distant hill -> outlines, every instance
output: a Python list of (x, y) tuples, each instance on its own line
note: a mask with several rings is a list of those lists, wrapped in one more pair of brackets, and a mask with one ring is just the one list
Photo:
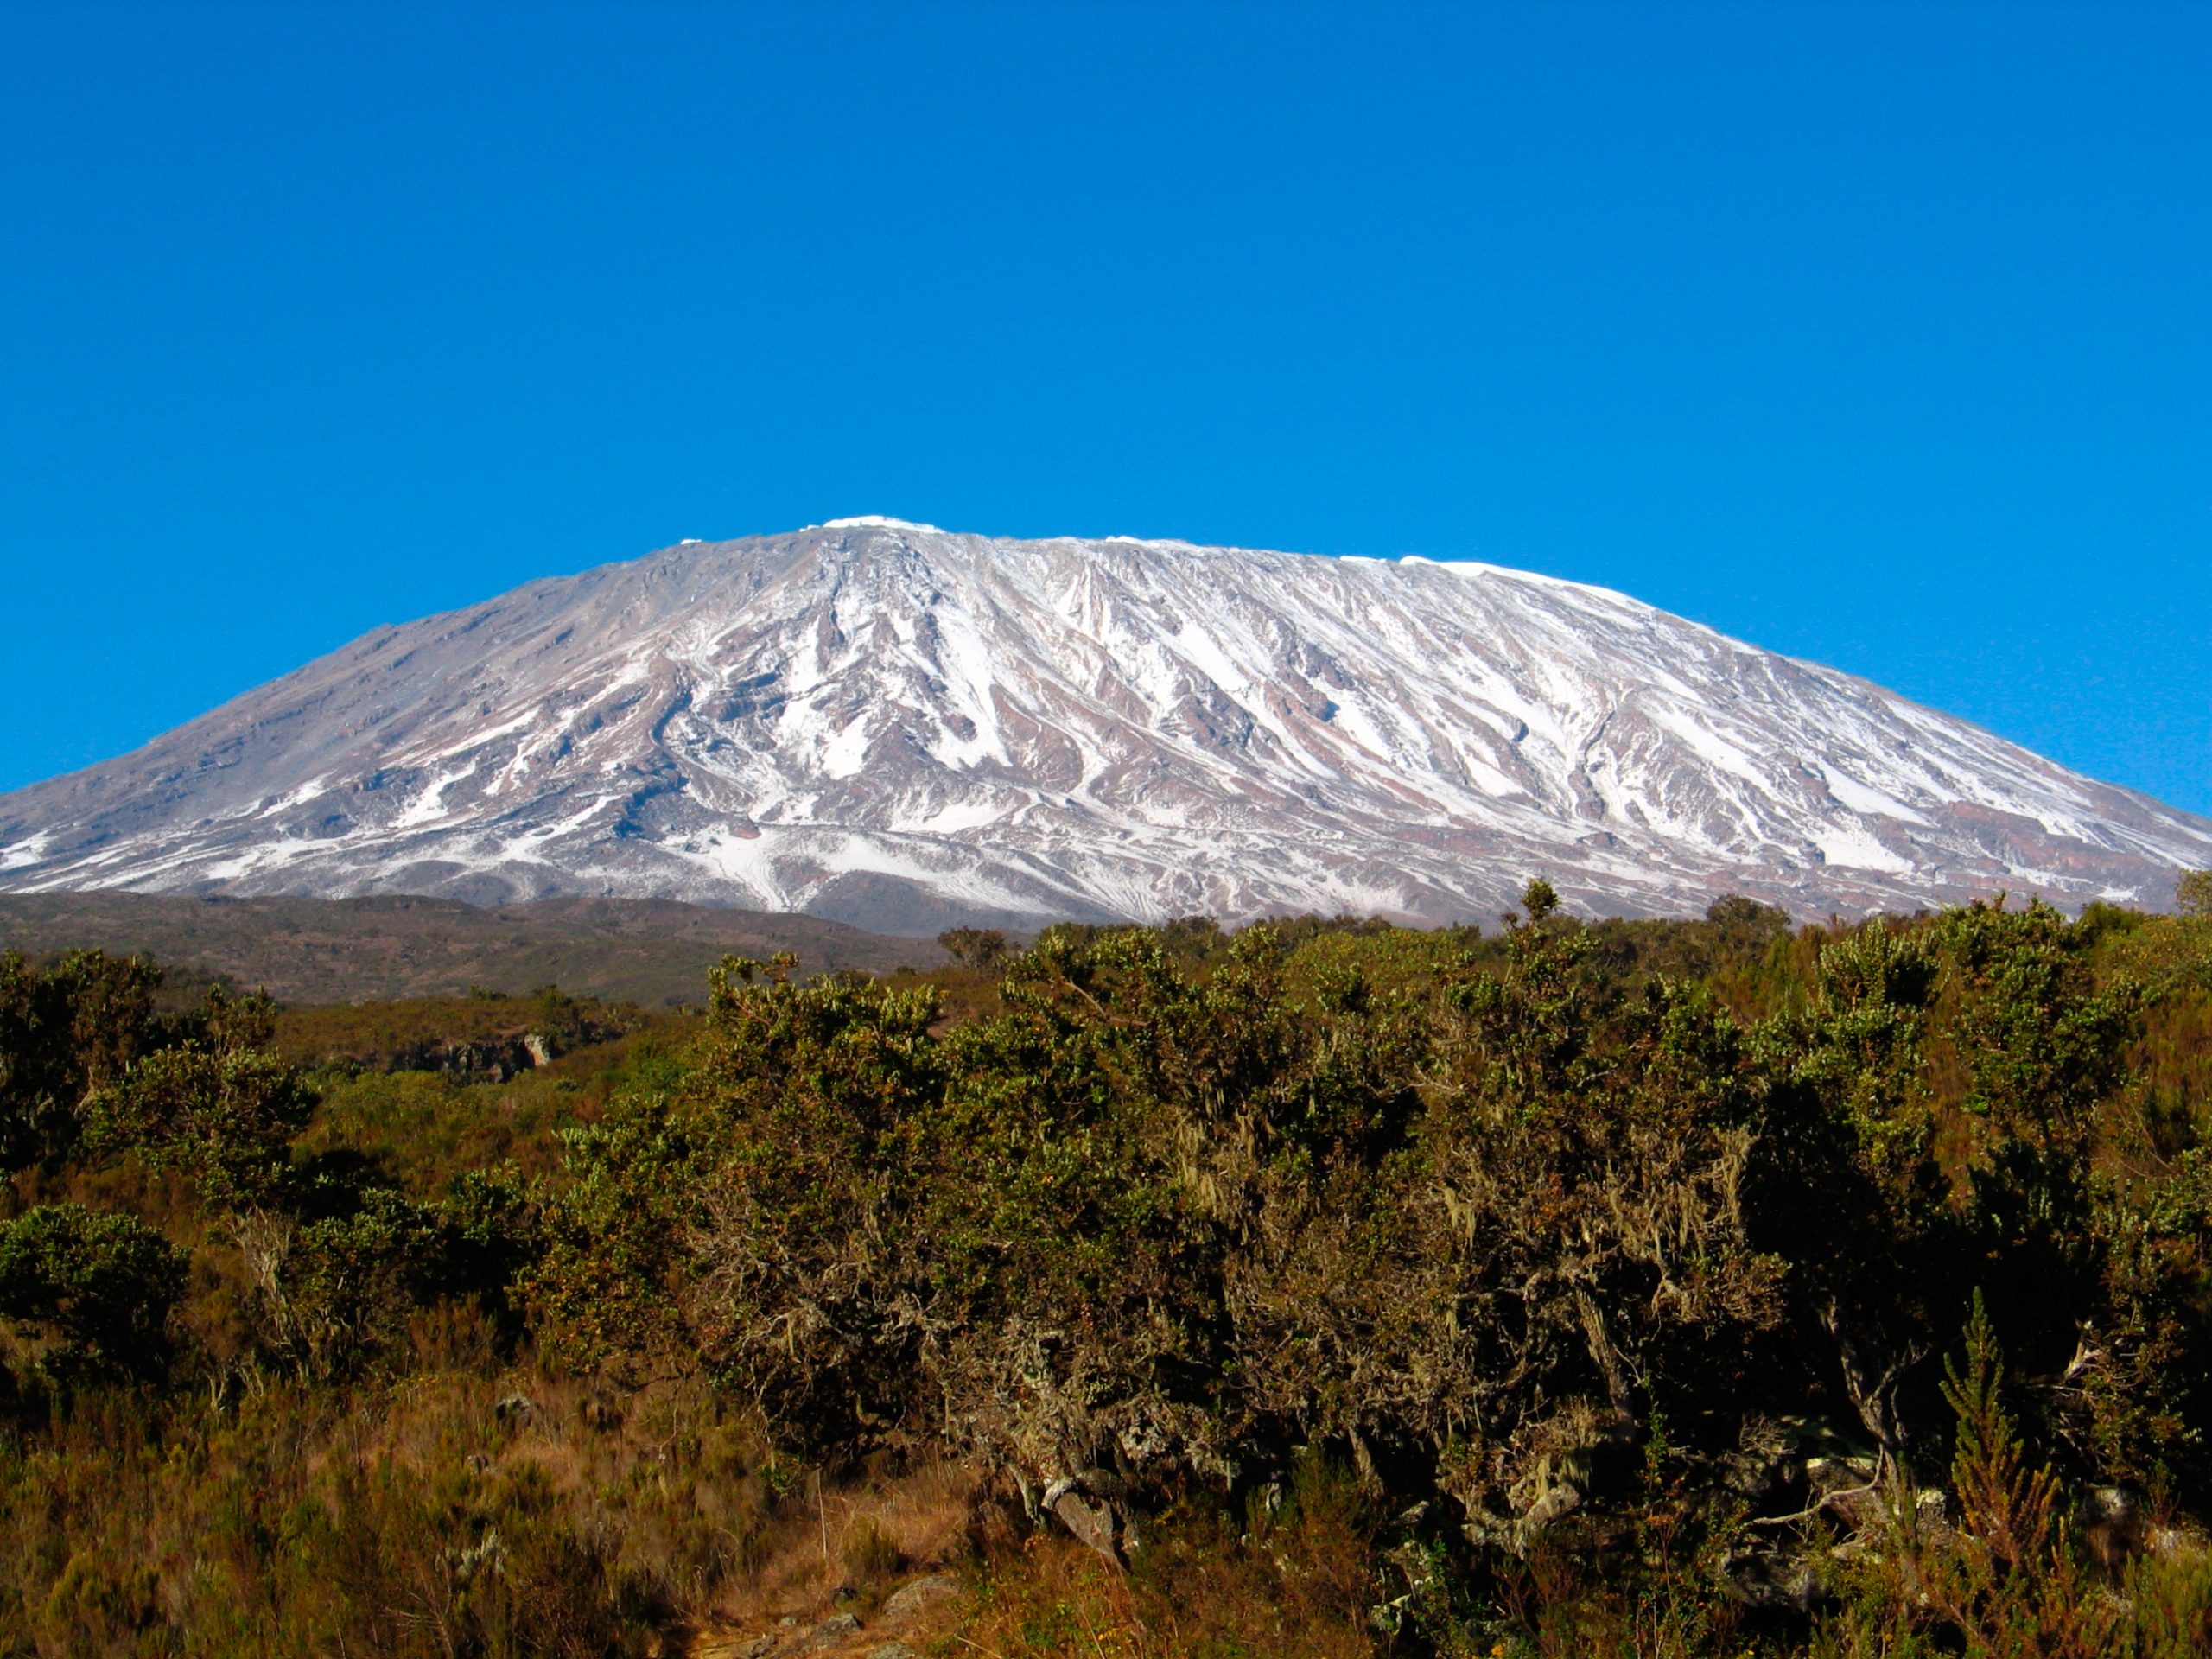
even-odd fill
[(151, 957), (191, 977), (209, 976), (247, 988), (264, 988), (283, 1002), (314, 1004), (458, 995), (475, 987), (516, 995), (552, 982), (571, 991), (655, 1007), (704, 1000), (709, 969), (727, 953), (764, 957), (783, 950), (796, 954), (802, 975), (849, 969), (883, 973), (904, 963), (923, 968), (943, 961), (943, 951), (925, 940), (887, 938), (806, 916), (764, 914), (661, 900), (554, 899), (485, 909), (450, 899), (389, 897), (327, 899), (287, 898), (197, 898), (118, 893), (0, 895), (0, 947), (37, 957), (81, 946)]

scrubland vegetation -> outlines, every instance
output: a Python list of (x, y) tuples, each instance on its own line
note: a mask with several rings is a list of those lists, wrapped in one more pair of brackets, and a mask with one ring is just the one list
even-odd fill
[(0, 969), (0, 1653), (475, 1655), (877, 1650), (893, 1595), (925, 1572), (959, 1582), (901, 1637), (912, 1651), (998, 1655), (2183, 1656), (2212, 1650), (2212, 880), (2179, 918), (1995, 905), (1804, 930), (1738, 899), (1697, 922), (1578, 925), (1538, 882), (1500, 931), (1421, 933), (1357, 922), (1051, 931), (1022, 951), (984, 934), (948, 935), (949, 969), (795, 981), (779, 963), (725, 963), (703, 1011), (648, 1013), (559, 995), (294, 1011), (218, 990), (188, 1011), (162, 1001), (149, 964), (87, 953)]

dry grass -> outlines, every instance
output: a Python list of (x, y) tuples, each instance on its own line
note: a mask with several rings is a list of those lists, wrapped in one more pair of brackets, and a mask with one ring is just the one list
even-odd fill
[(1271, 1511), (1256, 1502), (1237, 1518), (1203, 1503), (1183, 1504), (1147, 1526), (1124, 1572), (1057, 1532), (1012, 1538), (1003, 1510), (985, 1515), (978, 1529), (987, 1551), (977, 1565), (978, 1592), (972, 1616), (959, 1637), (969, 1649), (1008, 1659), (1068, 1654), (1103, 1659), (1349, 1659), (1376, 1652), (1367, 1613), (1377, 1599), (1377, 1560), (1364, 1507), (1350, 1484), (1319, 1465), (1302, 1472), (1287, 1500)]
[(712, 1625), (723, 1631), (765, 1628), (788, 1616), (811, 1622), (842, 1610), (865, 1616), (908, 1578), (964, 1563), (973, 1552), (969, 1532), (977, 1485), (973, 1472), (952, 1465), (931, 1464), (902, 1472), (866, 1474), (850, 1482), (823, 1484), (818, 1471), (771, 1471), (782, 1497), (764, 1516), (745, 1571), (725, 1584), (709, 1614)]
[[(1373, 1548), (1357, 1515), (1332, 1492), (1257, 1522), (1250, 1531), (1204, 1508), (1179, 1511), (1152, 1529), (1123, 1572), (1058, 1531), (1032, 1531), (960, 1466), (935, 1465), (825, 1489), (817, 1503), (809, 1476), (763, 1532), (756, 1565), (726, 1590), (716, 1617), (702, 1625), (690, 1650), (699, 1658), (741, 1653), (764, 1637), (781, 1653), (815, 1640), (814, 1654), (867, 1653), (893, 1636), (919, 1653), (1028, 1659), (1065, 1655), (1105, 1659), (1353, 1659), (1376, 1651), (1364, 1618), (1373, 1598)], [(889, 1592), (921, 1573), (952, 1567), (970, 1593), (935, 1605), (922, 1617), (885, 1626), (877, 1617)], [(837, 1638), (813, 1638), (817, 1623), (840, 1611), (856, 1615), (861, 1628)]]

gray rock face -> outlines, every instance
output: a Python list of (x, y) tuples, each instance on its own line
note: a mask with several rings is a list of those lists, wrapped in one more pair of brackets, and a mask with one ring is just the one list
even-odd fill
[(562, 894), (671, 898), (813, 914), (923, 935), (955, 922), (1353, 912), (1429, 921), (1490, 918), (1538, 874), (1586, 910), (1676, 914), (1739, 890), (1808, 917), (2031, 891), (2059, 901), (2169, 902), (2177, 870), (2212, 865), (2212, 823), (2091, 780), (1849, 676), (1755, 649), (1614, 593), (1482, 565), (1338, 559), (1122, 540), (1007, 541), (866, 519), (724, 543), (684, 545), (370, 635), (118, 760), (0, 798), (0, 889), (308, 894), (435, 893), (486, 903)]

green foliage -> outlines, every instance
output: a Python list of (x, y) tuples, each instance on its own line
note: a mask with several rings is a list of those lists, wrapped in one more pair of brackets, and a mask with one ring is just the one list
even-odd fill
[(315, 1100), (291, 1067), (264, 1050), (226, 1046), (162, 1048), (134, 1062), (112, 1084), (92, 1095), (84, 1109), (86, 1147), (95, 1154), (135, 1151), (153, 1170), (180, 1169), (193, 1177), (209, 1205), (238, 1211), (279, 1201), (291, 1173), (290, 1143), (308, 1122)]
[(170, 1355), (168, 1319), (184, 1285), (185, 1258), (161, 1236), (129, 1216), (97, 1212), (75, 1203), (37, 1206), (0, 1229), (0, 1316), (12, 1322), (32, 1370), (50, 1379), (67, 1382), (159, 1377)]
[[(2212, 941), (2201, 919), (1990, 906), (1802, 931), (1748, 899), (1721, 899), (1703, 921), (1582, 924), (1539, 880), (1498, 932), (1413, 933), (1368, 920), (1052, 929), (1020, 953), (979, 937), (944, 973), (794, 979), (790, 961), (723, 963), (704, 1016), (648, 1022), (559, 995), (302, 1015), (217, 995), (188, 1014), (156, 1012), (150, 968), (87, 955), (40, 971), (0, 963), (0, 1110), (12, 1157), (0, 1279), (18, 1382), (0, 1456), (0, 1612), (53, 1649), (216, 1652), (286, 1608), (302, 1630), (396, 1652), (623, 1651), (741, 1571), (752, 1522), (686, 1530), (683, 1506), (804, 1504), (815, 1473), (957, 1460), (987, 1483), (979, 1538), (1061, 1528), (1076, 1492), (1129, 1570), (1118, 1595), (1193, 1629), (1205, 1595), (1276, 1611), (1218, 1617), (1218, 1650), (1290, 1651), (1731, 1653), (1751, 1637), (1835, 1653), (2178, 1654), (2202, 1644), (2212, 1583), (2179, 1539), (2211, 1502)], [(1010, 1654), (1077, 1641), (1090, 1582), (1018, 1551), (988, 1570), (1024, 1605), (990, 1600), (973, 1631)], [(162, 1494), (236, 1567), (184, 1567), (33, 1462), (66, 1457)], [(492, 1026), (565, 1034), (579, 1049), (505, 1084), (375, 1070), (405, 1048), (503, 1039)], [(682, 1473), (725, 1428), (631, 1435), (625, 1412), (669, 1386), (753, 1440), (757, 1463)], [(463, 1378), (477, 1427), (368, 1453), (364, 1427)], [(904, 1559), (885, 1533), (855, 1529), (832, 1551), (816, 1509), (802, 1528), (823, 1562), (871, 1586)], [(313, 1084), (270, 1052), (282, 1031), (341, 1039)], [(565, 1474), (626, 1436), (626, 1472), (588, 1489)], [(138, 1425), (140, 1452), (67, 1427), (79, 1410)], [(224, 1469), (219, 1514), (164, 1459)], [(652, 1528), (628, 1535), (597, 1521), (652, 1493)], [(1096, 1651), (1175, 1652), (1091, 1629)]]
[(137, 1058), (159, 1044), (164, 1033), (153, 1001), (161, 975), (150, 963), (92, 951), (70, 953), (44, 970), (29, 968), (15, 954), (0, 955), (0, 1171), (59, 1161), (74, 1150), (86, 1093), (123, 1073)]
[(2057, 1484), (2050, 1471), (2032, 1468), (1999, 1394), (2003, 1374), (2002, 1356), (1980, 1296), (1975, 1296), (1967, 1328), (1963, 1363), (1947, 1360), (1943, 1396), (1957, 1417), (1955, 1447), (1951, 1464), (1951, 1487), (1960, 1505), (1961, 1525), (2005, 1567), (2016, 1569), (2041, 1562), (2055, 1541)]
[(520, 1286), (546, 1254), (547, 1240), (537, 1193), (518, 1169), (510, 1164), (490, 1168), (461, 1170), (452, 1177), (439, 1215), (433, 1284), (437, 1294), (474, 1299), (512, 1344), (520, 1340), (526, 1323)]
[(2177, 910), (2184, 917), (2197, 918), (2212, 917), (2212, 870), (2192, 870), (2183, 873), (2177, 885)]
[(435, 1213), (393, 1192), (372, 1188), (349, 1213), (303, 1222), (281, 1213), (257, 1213), (241, 1221), (236, 1236), (251, 1280), (256, 1327), (263, 1347), (270, 1358), (318, 1378), (349, 1376), (398, 1340), (422, 1289), (432, 1281), (435, 1250), (440, 1242)]
[(1010, 946), (1006, 934), (997, 930), (982, 930), (972, 927), (960, 927), (937, 935), (937, 942), (957, 966), (974, 970), (987, 970), (997, 965), (1008, 953)]
[(1967, 1109), (1989, 1120), (1999, 1134), (2079, 1164), (2094, 1125), (2093, 1112), (2119, 1081), (2137, 1019), (2136, 987), (2124, 980), (2098, 989), (2088, 956), (2092, 933), (2039, 901), (2018, 912), (1976, 902), (1948, 916), (1937, 932), (1966, 995), (1955, 1031), (1972, 1069)]

